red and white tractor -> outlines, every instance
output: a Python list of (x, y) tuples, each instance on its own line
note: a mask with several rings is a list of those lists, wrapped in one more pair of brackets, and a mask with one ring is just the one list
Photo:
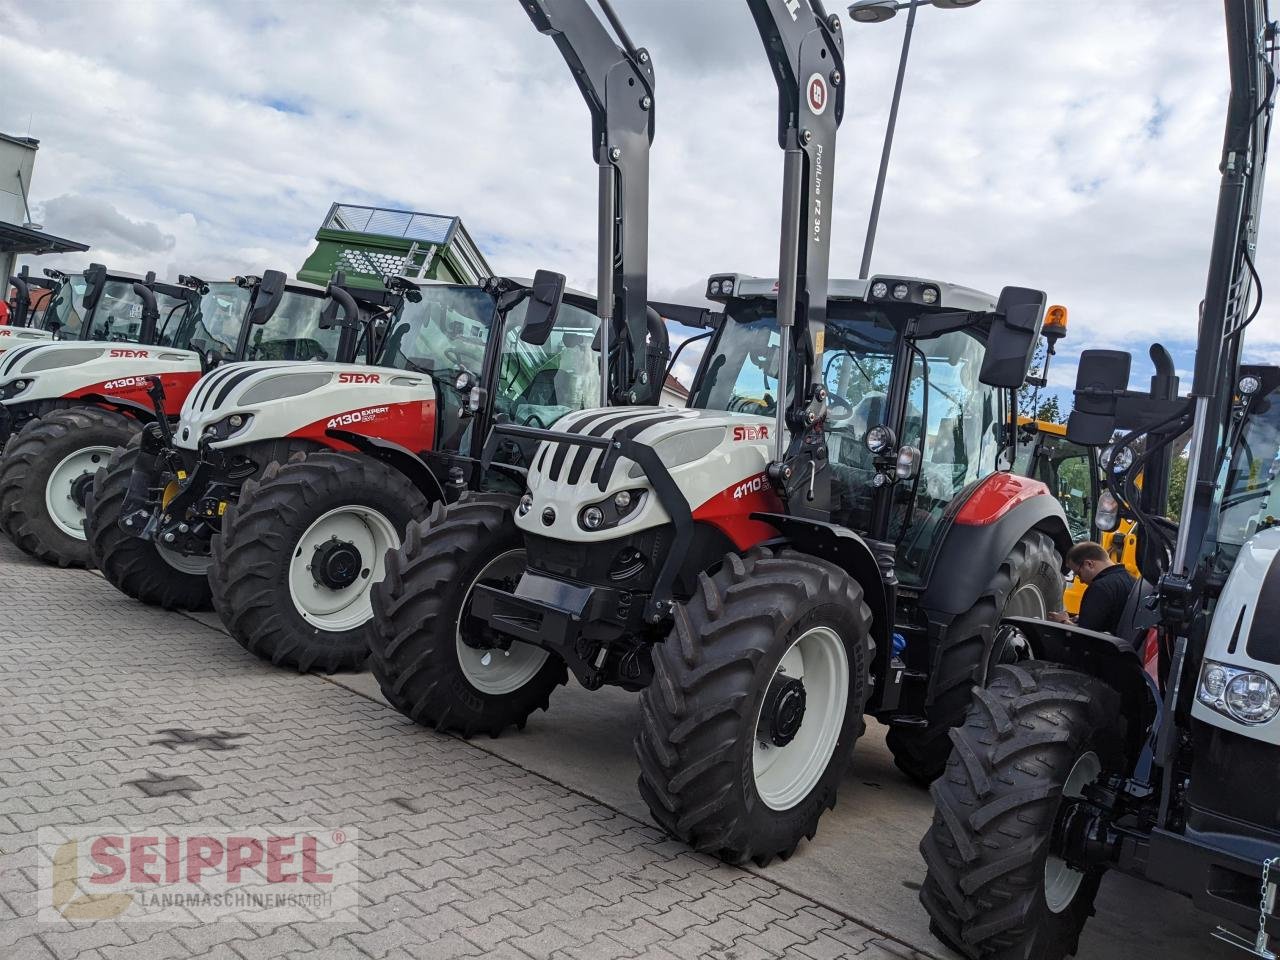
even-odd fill
[(498, 504), (463, 501), (418, 524), (387, 558), (387, 577), (375, 591), (374, 671), (390, 703), (422, 724), (467, 735), (523, 725), (570, 672), (588, 690), (607, 684), (640, 691), (640, 789), (656, 820), (677, 838), (734, 863), (789, 856), (830, 806), (868, 714), (891, 726), (890, 742), (900, 766), (923, 781), (940, 772), (949, 751), (948, 729), (963, 718), (971, 686), (984, 680), (993, 664), (1020, 655), (1017, 634), (996, 632), (1002, 612), (1041, 617), (1062, 602), (1061, 553), (1070, 543), (1064, 511), (1042, 483), (1003, 470), (1001, 453), (1016, 434), (1015, 392), (1027, 376), (1047, 305), (1040, 291), (1008, 286), (998, 298), (951, 284), (903, 276), (828, 282), (830, 180), (844, 92), (840, 23), (812, 1), (787, 5), (749, 0), (780, 89), (780, 142), (785, 151), (781, 279), (716, 274), (706, 290), (725, 310), (699, 368), (689, 409), (597, 409), (566, 417), (555, 431), (501, 423), (489, 442), (540, 441), (515, 515)]

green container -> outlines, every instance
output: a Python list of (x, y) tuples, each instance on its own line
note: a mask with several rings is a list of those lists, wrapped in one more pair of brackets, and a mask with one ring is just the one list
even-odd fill
[(459, 218), (432, 214), (334, 203), (316, 235), (317, 245), (297, 275), (298, 279), (322, 285), (327, 284), (336, 271), (342, 271), (351, 286), (380, 289), (385, 276), (401, 276), (414, 280), (434, 280), (474, 284), (492, 275), (491, 269)]

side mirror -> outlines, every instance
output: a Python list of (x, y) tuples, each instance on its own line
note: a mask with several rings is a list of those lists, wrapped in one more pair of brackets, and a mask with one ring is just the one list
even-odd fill
[(105, 287), (106, 279), (106, 268), (104, 264), (91, 264), (84, 272), (86, 286), (82, 301), (83, 308), (87, 311), (92, 311), (99, 301)]
[(257, 284), (257, 289), (249, 316), (250, 323), (256, 325), (265, 324), (275, 312), (283, 297), (287, 280), (286, 275), (279, 270), (266, 270)]
[(1115, 431), (1118, 399), (1128, 386), (1132, 358), (1128, 352), (1107, 350), (1086, 350), (1082, 352), (1078, 368), (1073, 408), (1068, 420), (1067, 437), (1071, 442), (1088, 446), (1100, 446), (1110, 443)]
[(555, 323), (563, 298), (566, 279), (564, 275), (545, 270), (538, 270), (534, 277), (520, 338), (525, 343), (540, 346), (545, 344)]
[(1047, 305), (1047, 295), (1042, 291), (1018, 287), (1005, 287), (1001, 293), (991, 325), (979, 378), (980, 382), (986, 385), (1004, 389), (1016, 389), (1022, 386), (1032, 363)]

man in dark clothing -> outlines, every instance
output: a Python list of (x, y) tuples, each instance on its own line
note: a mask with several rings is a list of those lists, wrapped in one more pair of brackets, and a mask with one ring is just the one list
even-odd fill
[[(1136, 581), (1123, 565), (1115, 563), (1104, 549), (1096, 542), (1084, 541), (1073, 545), (1064, 560), (1068, 569), (1088, 586), (1084, 593), (1076, 622), (1078, 626), (1092, 631), (1116, 634)], [(1050, 616), (1058, 622), (1069, 622), (1065, 613), (1055, 613)]]

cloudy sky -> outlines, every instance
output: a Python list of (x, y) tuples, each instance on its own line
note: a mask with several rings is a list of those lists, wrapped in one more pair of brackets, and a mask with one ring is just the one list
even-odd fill
[[(514, 0), (187, 2), (180, 0), (0, 0), (0, 131), (41, 139), (31, 200), (46, 230), (93, 244), (93, 257), (126, 269), (214, 276), (300, 267), (330, 201), (369, 203), (462, 216), (497, 272), (527, 275), (540, 266), (558, 269), (584, 289), (594, 286), (595, 178), (586, 110), (552, 41), (536, 33)], [(1185, 369), (1205, 282), (1227, 83), (1221, 1), (1208, 0), (985, 0), (971, 10), (920, 10), (873, 270), (934, 277), (995, 291), (1005, 284), (1039, 287), (1071, 310), (1071, 332), (1052, 380), (1061, 387), (1073, 382), (1073, 353), (1086, 347), (1144, 348), (1155, 337), (1169, 344)], [(657, 136), (652, 153), (651, 294), (671, 299), (697, 297), (711, 271), (776, 274), (781, 172), (773, 81), (742, 0), (614, 0), (635, 41), (652, 50), (657, 74)], [(905, 17), (880, 25), (845, 24), (848, 100), (835, 163), (834, 275), (856, 275)], [(1266, 305), (1249, 333), (1248, 355), (1280, 361), (1280, 313)], [(1258, 267), (1266, 285), (1280, 256), (1279, 187), (1266, 207)], [(1149, 370), (1140, 355), (1135, 380)]]

